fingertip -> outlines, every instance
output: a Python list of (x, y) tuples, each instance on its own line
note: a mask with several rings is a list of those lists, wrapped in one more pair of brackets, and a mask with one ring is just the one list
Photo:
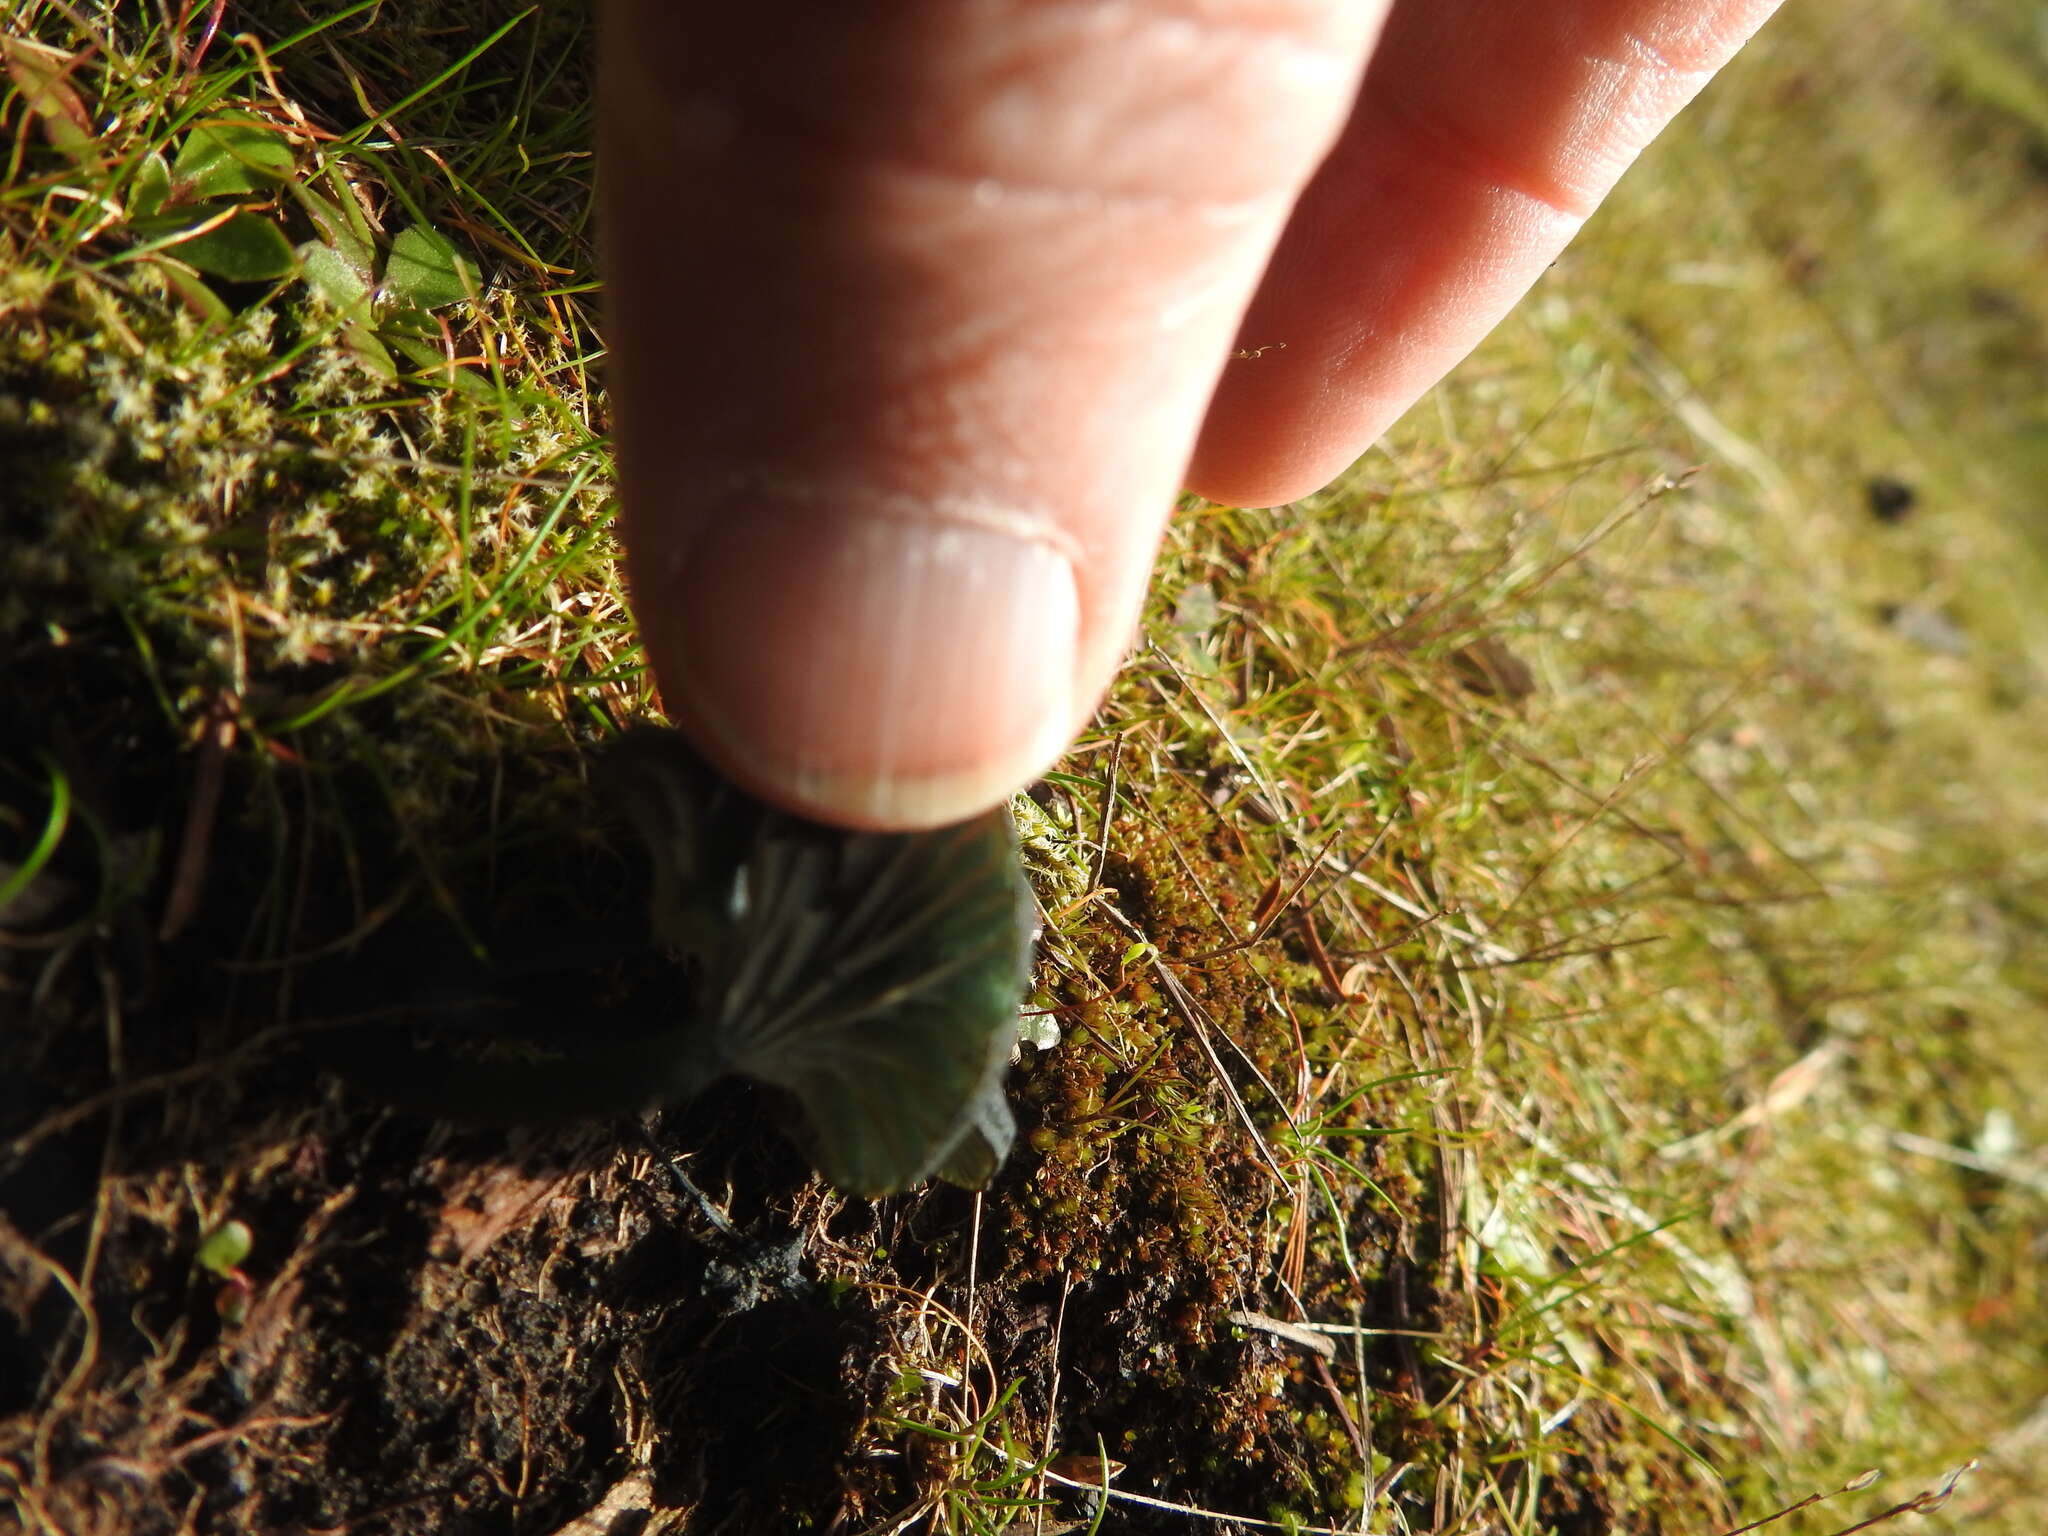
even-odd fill
[(723, 772), (760, 797), (814, 819), (865, 829), (906, 831), (957, 822), (996, 805), (1055, 761), (1074, 729), (1075, 667), (1081, 617), (1075, 570), (1057, 543), (994, 527), (842, 513), (793, 503), (756, 500), (700, 522), (697, 533), (665, 571), (636, 567), (635, 604), (676, 723)]

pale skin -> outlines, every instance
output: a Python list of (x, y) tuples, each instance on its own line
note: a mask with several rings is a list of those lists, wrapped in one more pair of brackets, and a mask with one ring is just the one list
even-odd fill
[(1129, 643), (1160, 535), (1178, 490), (1248, 507), (1281, 504), (1325, 485), (1481, 339), (1542, 273), (1645, 145), (1768, 16), (1776, 0), (757, 0), (609, 0), (601, 72), (600, 186), (611, 390), (634, 607), (670, 714), (714, 764), (762, 797), (820, 819), (878, 829), (937, 825), (986, 810), (1045, 769), (1085, 725)]

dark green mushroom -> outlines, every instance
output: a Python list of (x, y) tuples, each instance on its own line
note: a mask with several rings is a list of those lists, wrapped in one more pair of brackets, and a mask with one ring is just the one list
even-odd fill
[(1016, 1129), (1002, 1089), (1028, 979), (1034, 915), (1007, 809), (947, 828), (908, 834), (856, 833), (815, 824), (760, 803), (724, 780), (669, 730), (643, 726), (626, 731), (596, 762), (593, 789), (634, 824), (652, 858), (651, 934), (680, 961), (688, 992), (678, 1023), (626, 1039), (546, 1040), (457, 1057), (418, 1050), (349, 1071), (360, 1082), (421, 1107), (511, 1121), (637, 1111), (690, 1098), (725, 1076), (746, 1076), (788, 1092), (807, 1122), (796, 1135), (825, 1179), (854, 1195), (880, 1196), (937, 1176), (970, 1187), (984, 1186), (1007, 1154)]

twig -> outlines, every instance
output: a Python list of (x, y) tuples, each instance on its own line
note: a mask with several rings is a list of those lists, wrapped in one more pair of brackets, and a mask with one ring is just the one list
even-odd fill
[(66, 1108), (52, 1112), (25, 1131), (0, 1146), (0, 1164), (15, 1161), (43, 1141), (131, 1100), (166, 1091), (219, 1074), (229, 1074), (252, 1066), (280, 1042), (321, 1031), (384, 1020), (404, 1011), (403, 1005), (392, 1005), (349, 1015), (266, 1027), (251, 1034), (241, 1045), (218, 1057), (116, 1085)]
[(1294, 1345), (1324, 1360), (1335, 1359), (1336, 1347), (1330, 1338), (1317, 1331), (1262, 1314), (1244, 1310), (1232, 1310), (1226, 1314), (1226, 1320), (1234, 1324), (1264, 1332)]
[(175, 875), (158, 930), (160, 942), (173, 941), (194, 916), (204, 889), (210, 844), (222, 792), (227, 755), (235, 740), (239, 698), (233, 690), (218, 688), (208, 706), (198, 743), (198, 760), (192, 796), (183, 827)]

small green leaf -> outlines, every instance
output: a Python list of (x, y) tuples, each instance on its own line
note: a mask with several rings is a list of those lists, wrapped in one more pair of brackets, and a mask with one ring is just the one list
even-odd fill
[(205, 325), (224, 328), (232, 321), (232, 311), (207, 284), (195, 269), (183, 262), (159, 254), (145, 258), (147, 266), (161, 275), (172, 292), (188, 311)]
[(151, 151), (143, 160), (134, 177), (128, 197), (128, 211), (131, 219), (145, 218), (157, 213), (168, 199), (172, 179), (168, 163), (160, 152)]
[(197, 201), (263, 190), (289, 175), (293, 165), (291, 147), (275, 130), (255, 122), (230, 120), (201, 124), (190, 132), (171, 171), (181, 201)]
[(172, 245), (178, 257), (205, 273), (232, 281), (265, 281), (280, 278), (293, 271), (298, 260), (289, 242), (272, 221), (242, 209), (220, 224)]
[(439, 324), (427, 310), (410, 304), (401, 303), (390, 308), (381, 317), (380, 328), (386, 336), (423, 342), (435, 347), (443, 340), (444, 332)]
[(370, 288), (367, 275), (333, 247), (318, 241), (308, 241), (296, 248), (302, 275), (316, 298), (358, 321), (369, 317)]
[(359, 249), (365, 253), (366, 264), (375, 254), (376, 236), (344, 172), (342, 164), (338, 160), (329, 162), (326, 167), (326, 180), (334, 198), (333, 206), (347, 226), (351, 240), (350, 250)]
[(426, 224), (416, 224), (396, 235), (384, 276), (385, 290), (393, 298), (428, 309), (441, 307), (474, 295), (476, 284), (475, 269), (450, 241)]
[[(320, 240), (360, 275), (365, 291), (370, 286), (374, 271), (375, 251), (374, 244), (351, 197), (349, 208), (345, 209), (294, 181), (286, 181), (285, 188), (302, 206), (318, 231)], [(302, 257), (307, 248), (301, 246)]]
[(399, 371), (391, 355), (366, 324), (351, 319), (343, 328), (342, 337), (345, 346), (375, 376), (387, 384), (396, 382)]
[(226, 1276), (240, 1265), (254, 1246), (252, 1234), (246, 1223), (231, 1219), (214, 1227), (203, 1237), (195, 1256), (198, 1266), (217, 1275)]

